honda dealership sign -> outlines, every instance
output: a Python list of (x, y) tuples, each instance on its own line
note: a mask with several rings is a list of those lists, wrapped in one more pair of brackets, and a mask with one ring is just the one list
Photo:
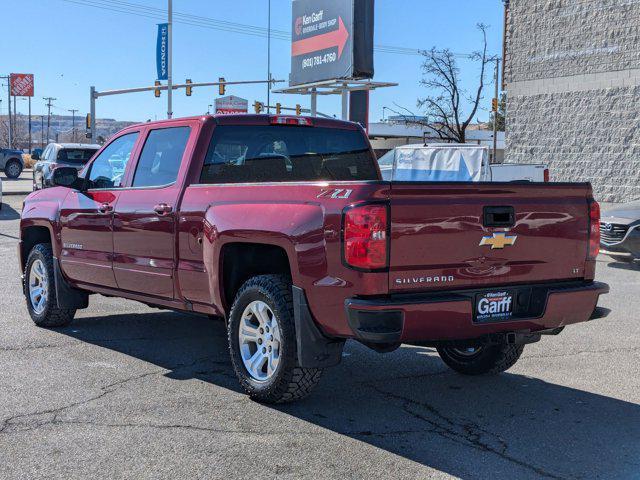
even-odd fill
[(373, 78), (373, 60), (374, 0), (293, 0), (292, 54), (290, 85), (298, 85), (333, 79), (354, 79)]

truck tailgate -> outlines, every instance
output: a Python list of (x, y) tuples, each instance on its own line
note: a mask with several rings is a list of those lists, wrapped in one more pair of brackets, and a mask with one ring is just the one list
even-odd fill
[(424, 291), (441, 289), (487, 287), (495, 285), (524, 284), (577, 279), (584, 278), (588, 249), (590, 184), (437, 184), (393, 183), (391, 189), (391, 235), (389, 284), (391, 293)]

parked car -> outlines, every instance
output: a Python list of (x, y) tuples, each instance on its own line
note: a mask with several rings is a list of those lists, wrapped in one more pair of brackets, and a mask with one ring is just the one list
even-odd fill
[(21, 174), (24, 168), (23, 152), (21, 150), (13, 149), (0, 149), (0, 168), (5, 174), (8, 179), (17, 179)]
[(2, 196), (3, 191), (2, 186), (2, 180), (0, 177), (0, 211), (2, 208), (2, 204), (3, 206), (2, 199), (3, 194)]
[(617, 260), (628, 261), (632, 261), (640, 259), (640, 201), (635, 201), (606, 210), (603, 215), (601, 223), (601, 246), (604, 253)]
[(384, 179), (397, 181), (476, 182), (504, 182), (519, 181), (546, 182), (550, 180), (548, 167), (543, 165), (527, 164), (490, 164), (489, 147), (467, 144), (449, 144), (437, 143), (429, 144), (408, 145), (397, 147), (388, 152), (379, 159), (379, 165)]
[[(19, 263), (23, 274), (27, 310), (37, 326), (57, 327), (69, 324), (78, 309), (88, 308), (90, 294), (124, 297), (162, 308), (225, 317), (233, 368), (243, 389), (252, 397), (263, 402), (286, 402), (306, 397), (319, 380), (323, 369), (340, 363), (345, 340), (356, 340), (378, 352), (390, 352), (403, 343), (435, 347), (446, 364), (461, 374), (475, 375), (504, 372), (517, 362), (526, 344), (560, 333), (565, 326), (606, 316), (609, 311), (597, 307), (599, 296), (608, 292), (608, 285), (594, 281), (599, 242), (599, 208), (589, 184), (475, 183), (383, 182), (367, 136), (358, 124), (327, 119), (258, 115), (233, 115), (169, 120), (129, 127), (112, 138), (80, 172), (67, 166), (53, 169), (53, 188), (35, 192), (26, 198), (20, 225)], [(124, 174), (114, 164), (124, 161)]]
[(75, 168), (79, 170), (82, 169), (92, 156), (100, 149), (100, 145), (67, 143), (51, 143), (45, 148), (36, 164), (33, 166), (33, 191), (51, 186), (51, 177), (53, 169), (59, 166), (66, 166)]

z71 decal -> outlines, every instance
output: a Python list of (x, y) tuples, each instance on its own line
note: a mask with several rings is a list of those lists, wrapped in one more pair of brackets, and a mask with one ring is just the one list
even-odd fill
[(354, 190), (348, 189), (322, 189), (320, 194), (316, 197), (319, 198), (346, 199), (350, 197)]

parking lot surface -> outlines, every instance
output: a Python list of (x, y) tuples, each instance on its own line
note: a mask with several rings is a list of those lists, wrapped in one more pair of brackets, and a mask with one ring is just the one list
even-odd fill
[(610, 284), (612, 292), (600, 304), (614, 310), (609, 318), (568, 328), (563, 334), (526, 347), (523, 357), (508, 373), (493, 377), (465, 378), (447, 369), (433, 349), (407, 347), (383, 356), (355, 343), (348, 343), (342, 365), (328, 371), (311, 397), (297, 404), (273, 407), (257, 404), (241, 394), (229, 360), (223, 323), (203, 317), (156, 310), (130, 301), (93, 296), (89, 309), (80, 312), (71, 327), (50, 331), (35, 327), (29, 319), (21, 292), (16, 253), (21, 196), (6, 197), (0, 220), (0, 479), (151, 478), (302, 478), (325, 479), (362, 478), (599, 478), (640, 479), (640, 268), (600, 258), (597, 278)]

